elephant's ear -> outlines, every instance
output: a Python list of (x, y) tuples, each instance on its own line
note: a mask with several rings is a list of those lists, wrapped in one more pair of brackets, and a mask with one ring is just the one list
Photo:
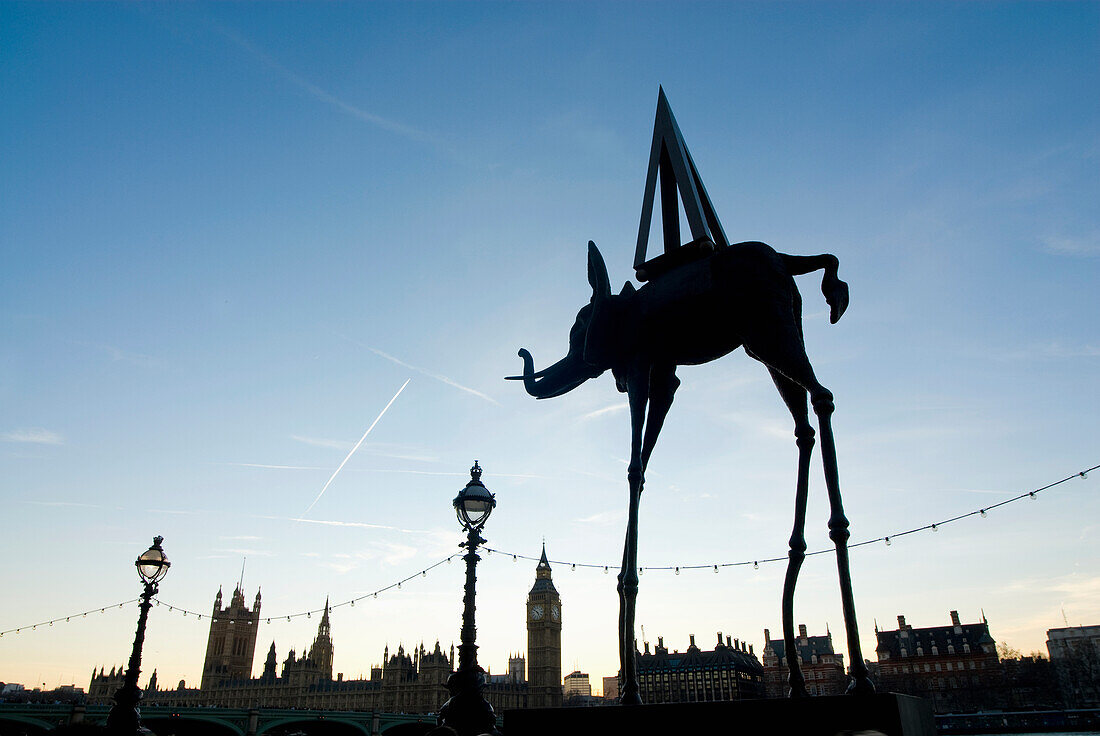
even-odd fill
[(594, 242), (589, 241), (588, 256), (588, 278), (593, 290), (591, 301), (592, 309), (586, 334), (583, 358), (586, 363), (602, 370), (610, 367), (614, 350), (615, 328), (612, 323), (614, 311), (611, 307), (611, 294), (609, 278), (604, 260)]
[(594, 303), (599, 299), (611, 296), (610, 282), (606, 266), (603, 258), (593, 241), (588, 242), (588, 279), (593, 291), (592, 299)]

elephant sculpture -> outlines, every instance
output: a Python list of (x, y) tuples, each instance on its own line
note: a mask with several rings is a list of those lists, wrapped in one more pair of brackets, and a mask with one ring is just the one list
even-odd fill
[(596, 245), (588, 242), (588, 277), (592, 290), (591, 301), (580, 310), (570, 333), (568, 355), (544, 370), (536, 372), (530, 352), (520, 348), (524, 374), (507, 378), (522, 381), (527, 392), (538, 399), (557, 397), (610, 369), (619, 391), (627, 393), (631, 422), (631, 451), (628, 469), (629, 507), (625, 547), (617, 588), (620, 600), (619, 635), (622, 704), (640, 704), (635, 658), (634, 619), (639, 580), (637, 553), (639, 503), (646, 467), (679, 383), (675, 366), (702, 364), (724, 356), (742, 345), (752, 358), (764, 363), (794, 420), (798, 460), (794, 524), (782, 597), (782, 621), (791, 697), (807, 696), (795, 644), (793, 608), (794, 588), (807, 549), (804, 534), (809, 466), (816, 434), (809, 420), (807, 397), (817, 416), (821, 436), (824, 471), (831, 511), (828, 527), (835, 546), (851, 670), (850, 693), (874, 693), (860, 648), (848, 560), (849, 523), (843, 512), (831, 420), (834, 396), (816, 379), (803, 343), (801, 298), (793, 277), (824, 269), (821, 289), (830, 307), (830, 321), (836, 324), (848, 305), (848, 285), (837, 277), (838, 260), (834, 255), (795, 256), (779, 253), (762, 242), (747, 242), (717, 247), (712, 243), (692, 243), (694, 256), (636, 289), (629, 281), (618, 295), (612, 293), (606, 266)]

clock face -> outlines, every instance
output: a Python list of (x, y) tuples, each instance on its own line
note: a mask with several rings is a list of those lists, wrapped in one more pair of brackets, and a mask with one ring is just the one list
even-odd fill
[(544, 606), (540, 604), (536, 604), (532, 606), (531, 612), (531, 616), (532, 620), (538, 621), (543, 619), (544, 615)]
[(556, 621), (560, 621), (560, 608), (556, 605), (551, 606), (551, 616), (552, 620)]

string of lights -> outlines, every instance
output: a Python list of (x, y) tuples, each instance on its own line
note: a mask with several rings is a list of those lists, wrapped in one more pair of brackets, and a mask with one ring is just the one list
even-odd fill
[[(356, 603), (368, 599), (377, 599), (380, 594), (395, 589), (401, 589), (402, 585), (417, 578), (426, 577), (427, 573), (444, 564), (449, 563), (461, 554), (453, 554), (415, 573), (369, 593), (339, 603), (327, 605), (330, 610), (346, 606), (354, 607)], [(273, 621), (290, 621), (300, 617), (311, 618), (313, 614), (321, 614), (326, 610), (322, 607), (316, 609), (290, 614), (262, 618), (268, 625)], [(192, 615), (200, 620), (212, 618), (211, 614), (203, 614), (177, 606), (167, 604), (155, 598), (154, 600), (158, 606), (164, 605), (172, 612), (181, 612), (184, 616)]]
[[(985, 518), (989, 511), (1027, 498), (1036, 499), (1040, 493), (1077, 478), (1085, 479), (1089, 473), (1100, 468), (1098, 464), (1038, 488), (1017, 495), (988, 506), (982, 507), (969, 512), (906, 530), (849, 544), (849, 549), (880, 543), (890, 546), (894, 539), (926, 531), (936, 532), (943, 526), (974, 516)], [(756, 570), (763, 564), (785, 561), (789, 557), (783, 556), (731, 562), (683, 565), (660, 565), (639, 567), (639, 575), (646, 570), (673, 571), (678, 575), (681, 570), (713, 569), (716, 574), (721, 568), (751, 566)], [(601, 569), (606, 574), (612, 569), (619, 569), (614, 565), (557, 560), (548, 560), (553, 564), (569, 566), (572, 571), (578, 568)], [(521, 559), (535, 561), (541, 558), (485, 547), (486, 552), (510, 556), (515, 560)], [(825, 548), (805, 553), (806, 557), (834, 553), (836, 548)]]
[[(1013, 496), (1002, 501), (945, 519), (902, 531), (849, 544), (849, 549), (880, 543), (891, 545), (894, 539), (926, 531), (936, 532), (943, 526), (975, 516), (985, 518), (990, 511), (1026, 498), (1035, 499), (1042, 493), (1076, 478), (1086, 479), (1089, 473), (1100, 469), (1098, 464), (1038, 488)], [(721, 568), (752, 566), (756, 570), (762, 565), (788, 560), (787, 555), (721, 563), (646, 566), (638, 568), (640, 574), (646, 571), (672, 571), (678, 575), (681, 570), (695, 570), (712, 569), (717, 574)], [(369, 593), (334, 604), (330, 604), (328, 608), (354, 607), (356, 603), (368, 599), (377, 599), (380, 594), (396, 589), (401, 589), (402, 585), (418, 578), (426, 577), (429, 572), (462, 556), (457, 552), (415, 573)], [(91, 613), (101, 613), (137, 602), (138, 597), (122, 602), (0, 632), (0, 636), (31, 630), (86, 617)], [(568, 566), (572, 570), (579, 568), (602, 569), (605, 574), (618, 566), (561, 560), (549, 560), (554, 564)], [(295, 613), (263, 618), (266, 623), (291, 620), (323, 613), (324, 607)], [(165, 606), (170, 611), (192, 616), (199, 620), (210, 619), (212, 615), (169, 604), (154, 597), (157, 606)], [(487, 554), (509, 556), (515, 561), (522, 560), (537, 561), (542, 558), (487, 547), (483, 547)], [(806, 557), (834, 553), (834, 547), (807, 552)]]
[[(401, 589), (403, 584), (420, 577), (426, 577), (427, 573), (461, 555), (455, 553), (415, 573), (369, 593), (328, 606), (330, 610), (345, 606), (354, 607), (356, 603), (369, 598), (376, 599), (379, 594), (395, 589)], [(6, 634), (17, 634), (27, 630), (34, 630), (41, 626), (52, 626), (56, 623), (68, 622), (72, 619), (85, 617), (90, 613), (101, 613), (114, 608), (121, 608), (126, 605), (137, 602), (138, 597), (123, 602), (38, 623), (0, 632), (0, 637)], [(157, 606), (167, 607), (170, 612), (177, 612), (186, 617), (190, 615), (199, 620), (212, 618), (211, 614), (198, 612), (164, 602), (157, 598), (152, 599)], [(302, 617), (311, 618), (312, 614), (324, 612), (324, 607), (287, 615), (267, 617), (263, 619), (269, 624), (273, 621), (288, 621)]]
[(109, 610), (121, 608), (129, 604), (137, 602), (139, 598), (134, 598), (129, 600), (60, 617), (54, 619), (3, 631), (0, 631), (0, 638), (6, 634), (20, 633), (26, 630), (35, 630), (39, 627), (51, 627), (56, 623), (64, 623), (76, 618), (86, 618), (88, 614), (100, 613), (104, 613)]

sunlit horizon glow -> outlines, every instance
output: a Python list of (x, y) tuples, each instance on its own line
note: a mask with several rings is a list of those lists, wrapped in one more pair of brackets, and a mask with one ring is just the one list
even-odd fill
[[(586, 242), (599, 245), (616, 292), (631, 270), (658, 84), (662, 85), (730, 241), (761, 240), (788, 254), (835, 253), (852, 302), (834, 326), (814, 275), (801, 277), (806, 345), (817, 376), (836, 396), (834, 427), (843, 497), (854, 541), (878, 538), (987, 507), (1097, 464), (1096, 411), (1100, 403), (1100, 213), (1100, 4), (396, 3), (360, 4), (0, 4), (0, 172), (0, 556), (0, 631), (92, 610), (88, 615), (0, 637), (0, 682), (87, 687), (92, 668), (124, 666), (133, 638), (140, 587), (132, 562), (159, 533), (172, 566), (149, 621), (141, 683), (156, 669), (161, 687), (198, 684), (214, 594), (237, 584), (244, 556), (246, 600), (263, 590), (259, 653), (275, 642), (280, 661), (313, 639), (318, 621), (294, 614), (358, 598), (332, 612), (336, 671), (354, 679), (381, 662), (384, 647), (458, 643), (463, 565), (442, 563), (463, 539), (450, 504), (477, 458), (498, 504), (483, 533), (490, 548), (537, 557), (544, 537), (550, 559), (598, 565), (552, 568), (563, 602), (563, 668), (589, 672), (594, 685), (617, 670), (615, 581), (625, 525), (629, 414), (609, 375), (545, 402), (502, 378), (517, 373), (525, 346), (541, 370), (562, 356), (576, 311), (588, 301)], [(683, 567), (784, 558), (791, 529), (796, 452), (790, 418), (763, 367), (739, 351), (715, 363), (678, 370), (682, 383), (649, 467), (641, 505), (639, 625), (673, 649), (711, 645), (718, 630), (763, 649), (763, 629), (779, 634), (783, 562), (689, 571)], [(853, 549), (852, 569), (863, 654), (874, 660), (875, 625), (892, 629), (899, 613), (916, 627), (987, 618), (994, 638), (1024, 652), (1044, 651), (1047, 628), (1100, 623), (1099, 474), (939, 528)], [(478, 662), (497, 673), (526, 645), (524, 605), (535, 563), (489, 553), (478, 567)], [(835, 560), (824, 553), (805, 562), (794, 617), (845, 650)], [(820, 453), (813, 455), (807, 532), (811, 550), (830, 547)], [(68, 564), (43, 568), (33, 553), (47, 545)], [(377, 427), (352, 440), (402, 384)]]

